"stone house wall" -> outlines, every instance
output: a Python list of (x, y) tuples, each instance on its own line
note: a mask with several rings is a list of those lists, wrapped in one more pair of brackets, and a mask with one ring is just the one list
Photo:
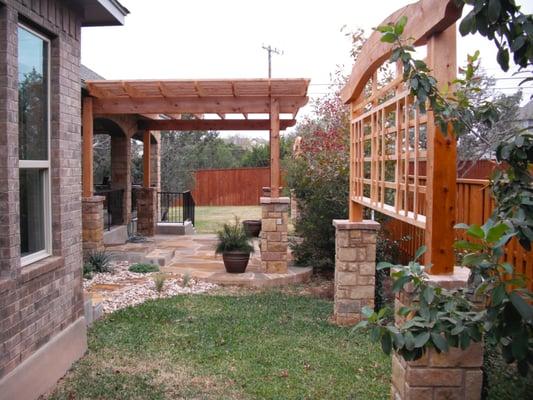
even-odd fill
[[(80, 54), (81, 14), (70, 1), (50, 0), (0, 0), (0, 219), (1, 223), (0, 236), (0, 398), (25, 398), (30, 386), (38, 384), (30, 366), (49, 365), (48, 369), (37, 369), (40, 375), (57, 375), (83, 354), (86, 348), (86, 334), (83, 314), (81, 216), (81, 121)], [(51, 68), (50, 73), (51, 128), (50, 135), (52, 234), (53, 255), (35, 263), (22, 267), (20, 260), (19, 203), (18, 140), (18, 89), (17, 28), (20, 21), (50, 39)], [(56, 357), (47, 352), (53, 349), (57, 351)], [(48, 357), (48, 364), (42, 363)], [(39, 382), (46, 380), (39, 376)], [(14, 386), (18, 392), (13, 395)]]

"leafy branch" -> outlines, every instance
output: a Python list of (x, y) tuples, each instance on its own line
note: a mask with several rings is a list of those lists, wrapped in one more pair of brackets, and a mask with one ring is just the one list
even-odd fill
[[(524, 69), (533, 64), (533, 16), (522, 13), (514, 0), (455, 0), (458, 6), (470, 5), (474, 8), (464, 17), (459, 26), (459, 30), (462, 36), (478, 33), (494, 42), (498, 50), (497, 61), (504, 72), (509, 70), (510, 53), (512, 53), (514, 63)], [(526, 82), (532, 78), (526, 78)]]

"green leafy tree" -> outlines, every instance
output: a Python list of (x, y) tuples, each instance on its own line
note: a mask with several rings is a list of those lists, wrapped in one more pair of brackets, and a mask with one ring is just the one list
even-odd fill
[[(254, 146), (250, 149), (245, 151), (242, 157), (241, 166), (246, 167), (268, 167), (270, 164), (270, 145), (267, 143)], [(280, 140), (280, 160), (285, 160), (291, 153), (292, 139), (281, 135)]]
[(219, 168), (233, 168), (239, 166), (242, 152), (241, 148), (233, 144), (226, 142), (220, 138), (218, 132), (161, 132), (161, 174), (162, 190), (167, 191), (183, 191), (190, 190), (194, 187), (193, 171), (200, 169)]

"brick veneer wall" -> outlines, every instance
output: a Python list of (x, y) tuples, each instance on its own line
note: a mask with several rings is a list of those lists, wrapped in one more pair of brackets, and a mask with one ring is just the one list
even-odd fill
[[(2, 228), (0, 232), (0, 379), (11, 371), (56, 335), (83, 315), (81, 221), (81, 196), (80, 67), (80, 43), (81, 21), (71, 2), (55, 0), (0, 0), (0, 219)], [(20, 264), (19, 206), (18, 141), (18, 100), (17, 25), (20, 20), (30, 23), (32, 27), (51, 39), (51, 138), (50, 142), (53, 249), (53, 256), (25, 267)]]

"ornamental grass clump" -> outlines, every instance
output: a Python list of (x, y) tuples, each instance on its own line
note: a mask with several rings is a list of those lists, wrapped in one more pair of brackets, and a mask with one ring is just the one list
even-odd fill
[(110, 264), (111, 262), (111, 258), (109, 254), (104, 251), (100, 251), (96, 250), (89, 253), (84, 267), (84, 271), (99, 273), (112, 272), (112, 268)]
[(154, 287), (156, 291), (159, 295), (161, 295), (163, 291), (166, 278), (166, 276), (162, 273), (158, 273), (153, 277)]
[(236, 216), (234, 223), (225, 223), (222, 228), (217, 233), (218, 242), (215, 253), (219, 254), (227, 252), (241, 252), (251, 254), (254, 250), (253, 246), (242, 225)]

